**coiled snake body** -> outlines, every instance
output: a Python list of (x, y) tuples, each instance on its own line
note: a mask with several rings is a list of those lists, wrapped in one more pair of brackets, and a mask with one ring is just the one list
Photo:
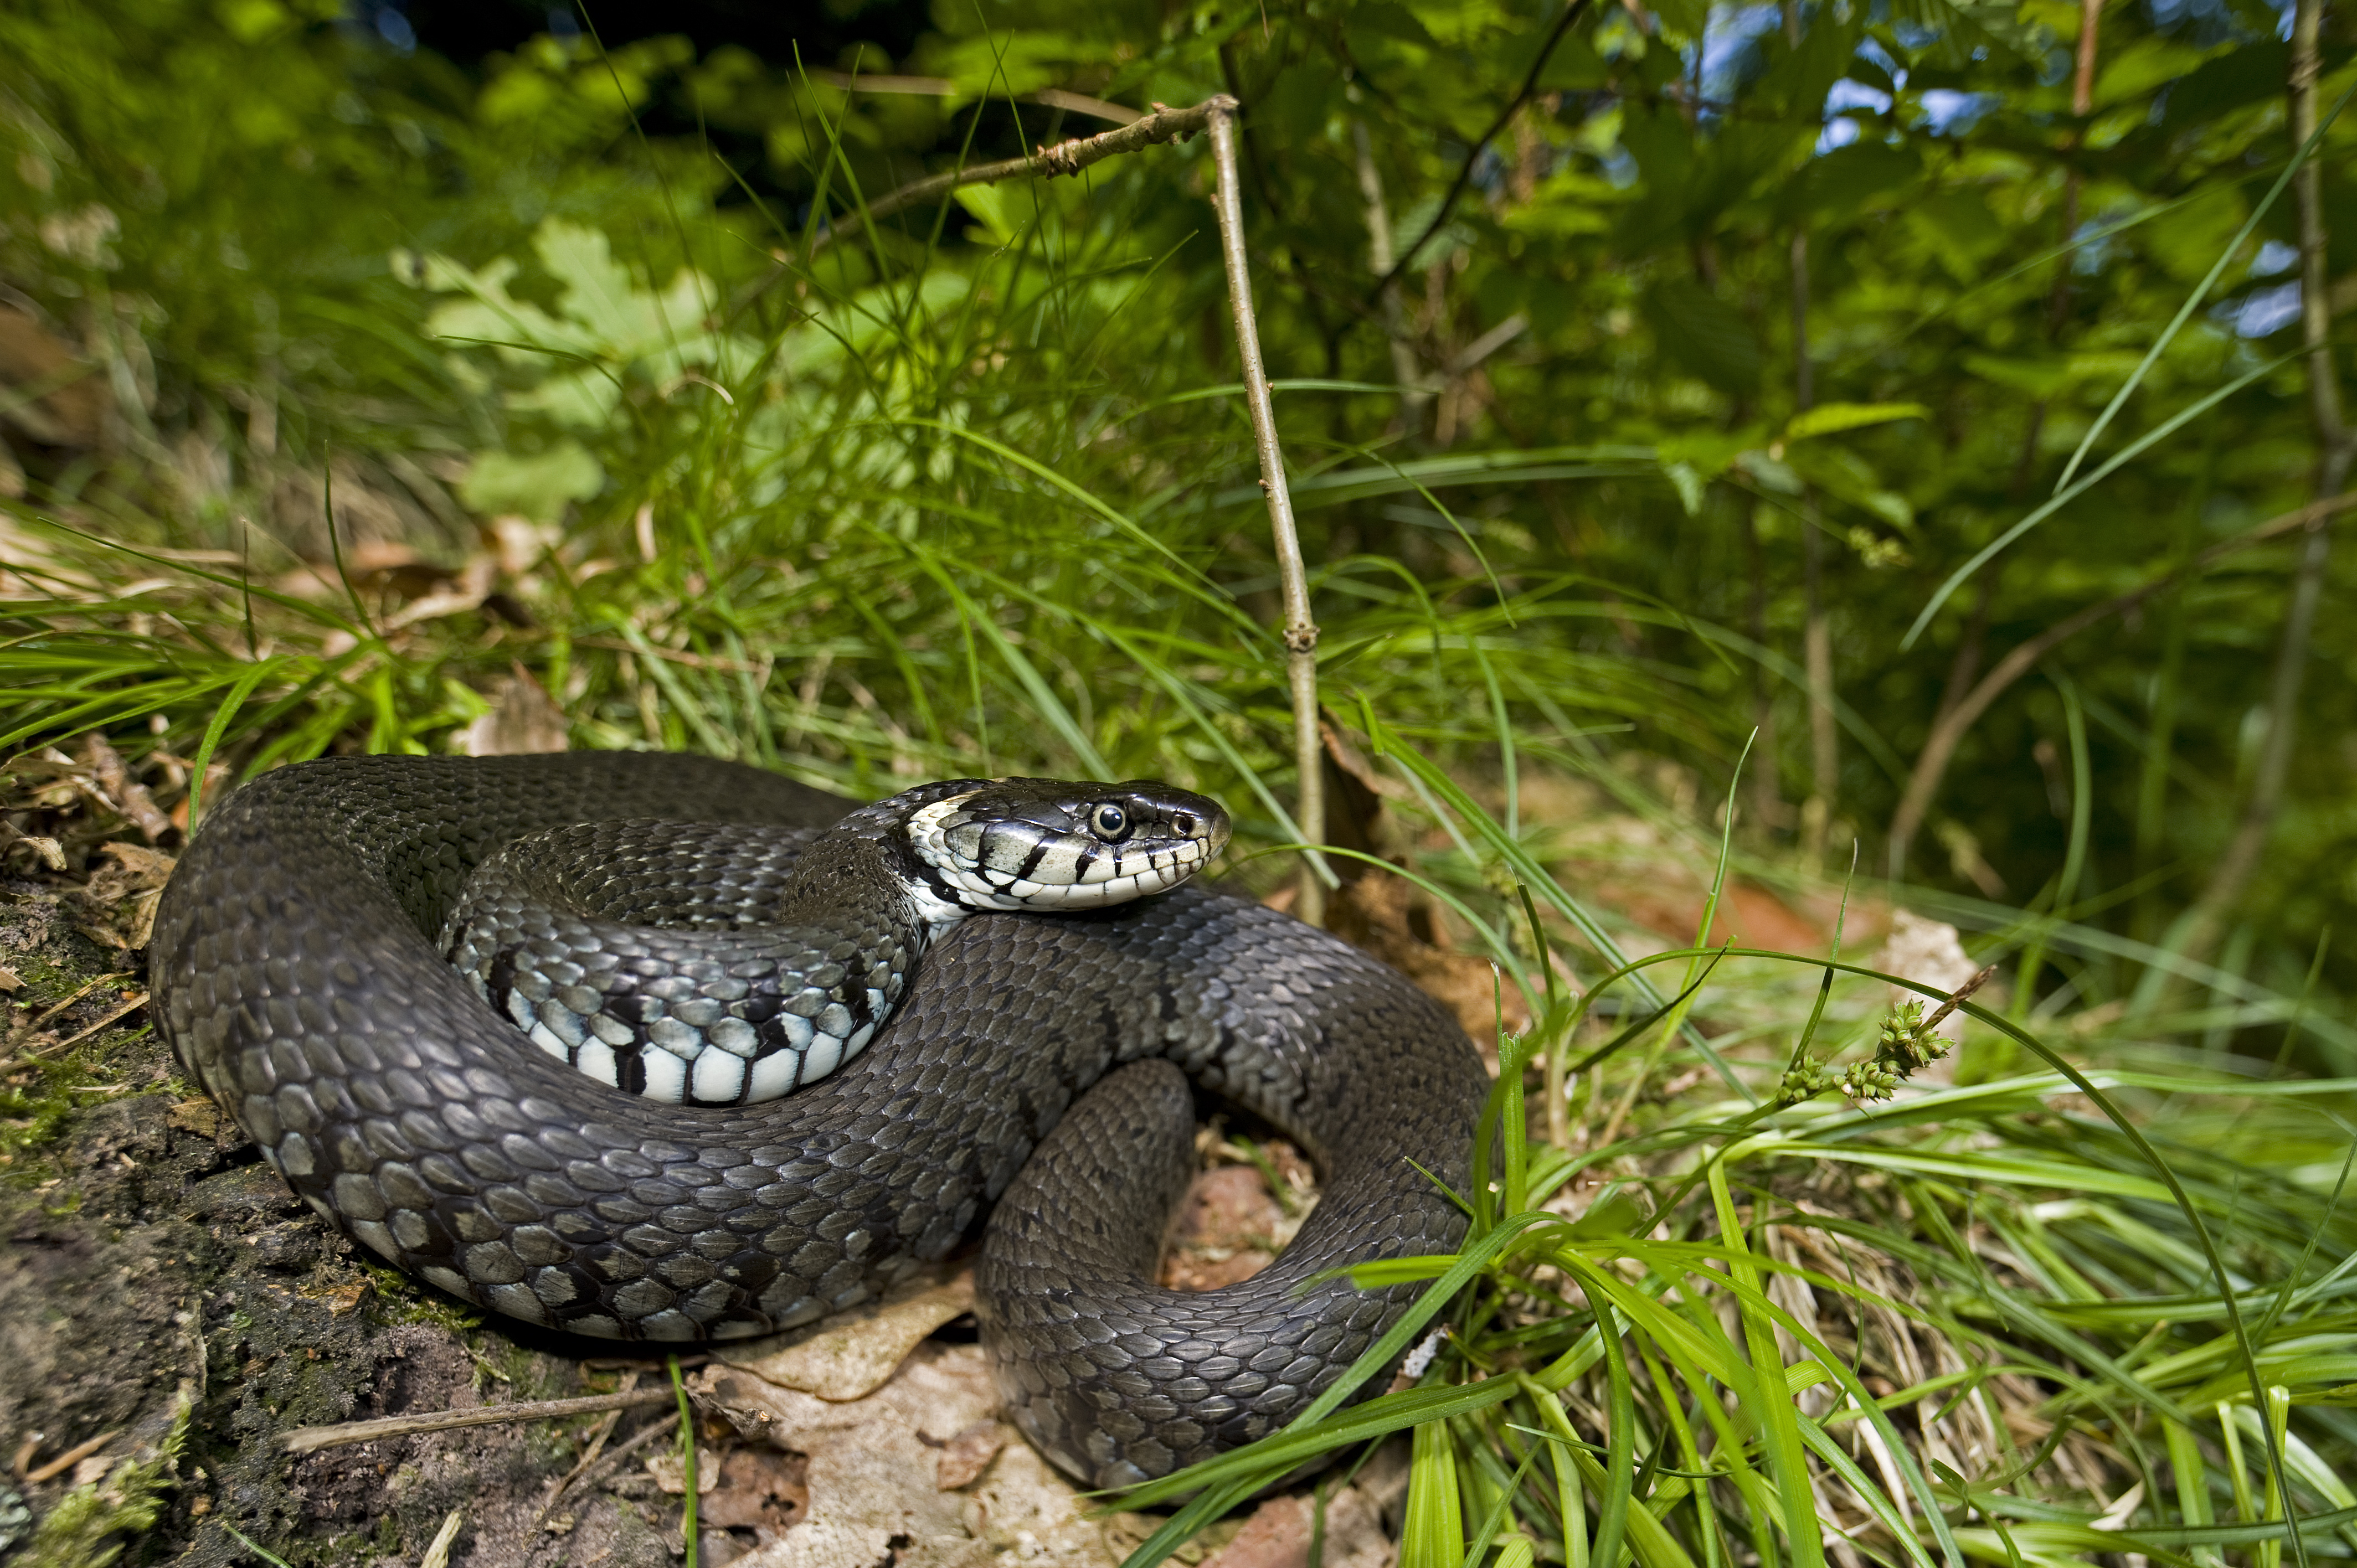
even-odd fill
[[(185, 854), (158, 911), (151, 971), (160, 1028), (182, 1059), (311, 1206), (392, 1262), (468, 1301), (533, 1323), (604, 1337), (687, 1341), (760, 1336), (859, 1303), (955, 1248), (994, 1205), (976, 1279), (984, 1342), (1014, 1420), (1048, 1457), (1093, 1485), (1115, 1485), (1165, 1473), (1282, 1425), (1405, 1311), (1410, 1292), (1303, 1282), (1337, 1264), (1452, 1250), (1464, 1220), (1433, 1179), (1459, 1187), (1486, 1077), (1454, 1020), (1397, 974), (1327, 934), (1248, 902), (1190, 886), (1094, 913), (972, 915), (937, 941), (865, 1052), (820, 1081), (762, 1103), (667, 1105), (593, 1079), (495, 1009), (436, 945), (471, 874), (504, 846), (531, 833), (628, 818), (816, 830), (845, 818), (850, 803), (752, 768), (683, 756), (577, 754), (487, 759), (373, 757), (327, 760), (268, 773), (223, 801)], [(1190, 1079), (1265, 1119), (1302, 1144), (1324, 1173), (1326, 1196), (1282, 1258), (1250, 1281), (1204, 1294), (1170, 1293), (1150, 1283), (1161, 1236), (1192, 1169)]]

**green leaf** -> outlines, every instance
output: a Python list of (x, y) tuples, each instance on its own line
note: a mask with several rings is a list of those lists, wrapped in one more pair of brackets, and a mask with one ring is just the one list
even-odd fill
[(459, 488), (461, 497), (475, 511), (487, 515), (515, 512), (542, 521), (554, 521), (568, 502), (586, 500), (600, 493), (607, 478), (597, 459), (580, 443), (568, 437), (554, 443), (536, 455), (522, 456), (504, 451), (484, 452), (474, 460)]
[(1765, 361), (1758, 338), (1740, 312), (1693, 280), (1673, 278), (1657, 285), (1645, 297), (1644, 311), (1664, 352), (1684, 371), (1729, 395), (1743, 395), (1757, 391)]
[(1784, 440), (1794, 441), (1900, 420), (1927, 418), (1931, 410), (1919, 403), (1827, 403), (1796, 414), (1785, 426)]
[(1871, 200), (1905, 185), (1921, 173), (1921, 158), (1911, 146), (1893, 146), (1879, 139), (1865, 138), (1813, 159), (1788, 186), (1780, 204), (1787, 220), (1807, 215), (1826, 225), (1847, 221)]
[(2230, 110), (2282, 93), (2288, 69), (2289, 48), (2287, 41), (2269, 38), (2239, 44), (2204, 63), (2169, 88), (2162, 121), (2164, 130), (2173, 131), (2208, 121)]
[(2224, 184), (2158, 216), (2146, 225), (2141, 247), (2173, 278), (2184, 284), (2200, 280), (2232, 242), (2248, 216), (2248, 204), (2237, 185)]

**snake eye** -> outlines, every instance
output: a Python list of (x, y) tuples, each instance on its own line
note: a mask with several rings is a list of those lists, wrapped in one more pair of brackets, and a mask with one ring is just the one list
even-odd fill
[(1100, 838), (1107, 842), (1117, 842), (1127, 834), (1130, 824), (1125, 811), (1117, 804), (1104, 803), (1095, 808), (1090, 818), (1091, 830)]

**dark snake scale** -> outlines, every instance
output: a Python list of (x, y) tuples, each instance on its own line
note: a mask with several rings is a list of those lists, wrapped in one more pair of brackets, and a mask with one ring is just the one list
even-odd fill
[[(435, 940), (474, 867), (511, 840), (555, 827), (632, 818), (820, 829), (852, 811), (851, 803), (740, 765), (647, 753), (500, 758), (340, 758), (278, 769), (239, 789), (210, 815), (164, 895), (151, 950), (158, 1026), (179, 1057), (309, 1205), (390, 1262), (465, 1300), (531, 1323), (606, 1338), (693, 1341), (763, 1336), (862, 1302), (953, 1251), (989, 1217), (976, 1278), (983, 1340), (1012, 1418), (1050, 1460), (1100, 1487), (1159, 1476), (1281, 1426), (1399, 1316), (1414, 1292), (1302, 1283), (1336, 1264), (1454, 1250), (1465, 1220), (1432, 1178), (1460, 1187), (1486, 1075), (1455, 1021), (1401, 976), (1328, 934), (1246, 901), (1191, 886), (1099, 912), (973, 915), (928, 950), (899, 1007), (854, 1061), (782, 1099), (739, 1106), (662, 1105), (590, 1079), (537, 1048), (446, 961)], [(1157, 1251), (1192, 1166), (1190, 1081), (1268, 1120), (1319, 1164), (1326, 1195), (1284, 1256), (1243, 1283), (1196, 1294), (1152, 1284)]]

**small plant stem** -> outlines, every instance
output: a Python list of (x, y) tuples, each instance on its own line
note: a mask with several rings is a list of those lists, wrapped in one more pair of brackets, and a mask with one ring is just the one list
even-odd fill
[[(2155, 678), (2147, 742), (2139, 778), (2134, 843), (2134, 869), (2138, 877), (2152, 877), (2165, 859), (2162, 841), (2190, 618), (2186, 589), (2181, 586), (2170, 595), (2161, 661)], [(2179, 515), (2179, 537), (2171, 555), (2179, 571), (2190, 561), (2218, 469), (2218, 426), (2214, 419), (2209, 423), (2200, 468)], [(2131, 930), (2141, 940), (2151, 941), (2163, 928), (2158, 883), (2137, 897)]]
[[(1429, 393), (1420, 390), (1421, 374), (1414, 350), (1408, 341), (1406, 324), (1396, 280), (1383, 285), (1379, 302), (1395, 380), (1405, 392), (1400, 406), (1400, 426), (1410, 433), (1421, 426), (1424, 409), (1430, 400)], [(1369, 231), (1369, 269), (1379, 278), (1388, 277), (1393, 268), (1393, 239), (1381, 176), (1372, 156), (1370, 137), (1363, 122), (1353, 122), (1352, 130), (1357, 172)]]
[[(2265, 855), (2288, 776), (2311, 638), (2330, 553), (2329, 513), (2319, 513), (2307, 532), (2295, 570), (2266, 710), (2267, 722), (2239, 825), (2180, 929), (2179, 952), (2199, 961), (2212, 951)], [(2314, 494), (2320, 501), (2341, 496), (2357, 445), (2345, 423), (2331, 347), (2321, 156), (2309, 157), (2294, 174), (2301, 266), (2302, 316), (2311, 417), (2319, 450)], [(2294, 148), (2304, 147), (2317, 133), (2322, 0), (2299, 0), (2295, 12), (2287, 95), (2289, 132)]]
[(2182, 568), (2073, 614), (2011, 650), (1934, 727), (1917, 760), (1889, 833), (1891, 875), (1902, 875), (1908, 848), (1922, 822), (1958, 743), (1996, 699), (2059, 644), (2100, 621), (2135, 607), (2154, 595), (2200, 574), (2224, 556), (2294, 532), (2319, 528), (2331, 515), (2357, 505), (2357, 496), (2339, 494), (2272, 519), (2236, 538), (2222, 541), (2198, 553)]
[(1319, 731), (1316, 655), (1318, 629), (1311, 615), (1305, 564), (1295, 523), (1269, 385), (1260, 349), (1243, 225), (1234, 126), (1238, 102), (1220, 94), (1207, 102), (1216, 177), (1215, 202), (1247, 406), (1253, 426), (1280, 578), (1286, 618), (1284, 631), (1299, 780), (1297, 823), (1307, 845), (1294, 912), (1309, 924), (1323, 925), (1327, 889), (1336, 882), (1315, 847), (1324, 839), (1323, 748)]
[(691, 1564), (699, 1563), (698, 1520), (699, 1484), (697, 1444), (694, 1420), (677, 1356), (668, 1358), (669, 1380), (677, 1402), (684, 1491), (682, 1522), (682, 1531), (685, 1560)]
[[(1803, 661), (1808, 691), (1812, 766), (1811, 792), (1803, 808), (1802, 836), (1803, 852), (1812, 862), (1821, 859), (1837, 799), (1838, 754), (1829, 623), (1823, 596), (1823, 540), (1813, 497), (1804, 490), (1803, 498), (1803, 533), (1804, 595)], [(1793, 350), (1794, 413), (1804, 413), (1813, 405), (1813, 367), (1808, 347), (1810, 278), (1808, 233), (1804, 226), (1796, 228), (1790, 241), (1790, 309)], [(1796, 5), (1786, 5), (1784, 22), (1788, 40), (1797, 43), (1801, 27)], [(1767, 777), (1773, 779), (1772, 750)]]
[[(1755, 659), (1750, 667), (1750, 692), (1754, 725), (1764, 757), (1763, 766), (1751, 775), (1753, 810), (1759, 830), (1765, 832), (1779, 827), (1786, 815), (1780, 785), (1773, 698), (1767, 666)], [(1765, 561), (1754, 508), (1745, 507), (1741, 522), (1747, 565), (1750, 578), (1748, 607), (1749, 633), (1755, 645), (1769, 647)]]

